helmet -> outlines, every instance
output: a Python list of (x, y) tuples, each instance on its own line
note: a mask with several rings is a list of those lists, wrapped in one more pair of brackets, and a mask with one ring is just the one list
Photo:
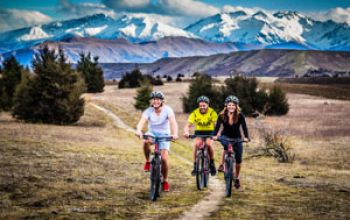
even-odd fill
[(210, 102), (210, 101), (208, 97), (206, 96), (201, 96), (197, 98), (197, 103), (204, 102), (206, 102), (208, 105)]
[(160, 91), (153, 91), (150, 95), (150, 99), (158, 98), (159, 99), (164, 100), (164, 96), (162, 92)]
[(232, 102), (238, 105), (239, 103), (239, 99), (235, 96), (232, 95), (228, 96), (225, 100), (225, 104), (230, 103), (228, 102)]

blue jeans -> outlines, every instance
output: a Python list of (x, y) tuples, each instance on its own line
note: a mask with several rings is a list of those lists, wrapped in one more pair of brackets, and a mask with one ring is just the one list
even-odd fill
[[(233, 146), (233, 150), (235, 154), (235, 159), (237, 164), (240, 164), (242, 161), (243, 147), (243, 143), (241, 142), (237, 143), (236, 142)], [(224, 148), (224, 150), (227, 150), (228, 144), (231, 142), (224, 140), (222, 140), (220, 141)], [(229, 137), (223, 136), (222, 135), (223, 139), (227, 138)]]

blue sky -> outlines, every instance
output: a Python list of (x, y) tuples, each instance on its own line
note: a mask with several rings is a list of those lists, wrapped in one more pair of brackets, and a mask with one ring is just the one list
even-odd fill
[(289, 10), (301, 12), (318, 20), (332, 19), (338, 22), (348, 22), (350, 25), (350, 0), (247, 0), (151, 0), (0, 0), (0, 32), (41, 23), (45, 23), (56, 20), (61, 20), (81, 17), (98, 13), (104, 13), (113, 16), (118, 16), (123, 13), (151, 13), (163, 22), (173, 25), (184, 26), (201, 18), (213, 15), (227, 9), (232, 10), (232, 7), (256, 8), (262, 8), (268, 10)]

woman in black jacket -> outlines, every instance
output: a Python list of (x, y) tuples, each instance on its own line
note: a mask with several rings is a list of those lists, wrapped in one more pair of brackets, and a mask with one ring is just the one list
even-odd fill
[[(219, 130), (222, 124), (223, 128), (220, 135), (220, 136), (232, 139), (243, 139), (240, 131), (240, 127), (242, 127), (244, 135), (243, 142), (249, 142), (250, 140), (245, 118), (238, 105), (240, 100), (236, 97), (231, 95), (225, 99), (225, 107), (219, 115), (214, 132), (214, 139), (217, 139)], [(240, 143), (236, 143), (233, 147), (235, 154), (236, 165), (235, 180), (235, 187), (238, 189), (240, 186), (240, 182), (239, 177), (241, 166), (243, 149), (243, 145), (240, 141)], [(219, 168), (218, 169), (219, 172), (223, 172), (224, 151), (223, 149)], [(220, 141), (226, 150), (228, 142), (226, 141)]]

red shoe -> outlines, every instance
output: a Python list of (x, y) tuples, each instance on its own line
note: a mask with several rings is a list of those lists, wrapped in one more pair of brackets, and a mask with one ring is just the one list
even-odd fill
[(150, 170), (150, 162), (148, 162), (150, 161), (146, 162), (144, 166), (144, 170), (145, 172), (149, 172)]
[(168, 192), (169, 192), (169, 183), (167, 182), (163, 182), (162, 185), (163, 191)]

